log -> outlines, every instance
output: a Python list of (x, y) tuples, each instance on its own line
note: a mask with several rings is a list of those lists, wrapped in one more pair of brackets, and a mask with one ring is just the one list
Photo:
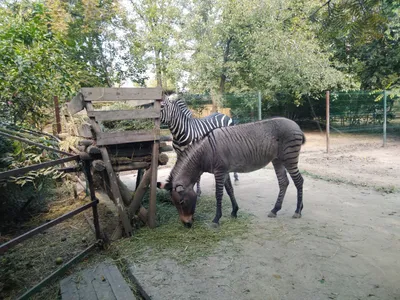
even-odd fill
[[(147, 155), (149, 156), (133, 157), (132, 159), (124, 157), (113, 157), (112, 160), (112, 164), (115, 165), (127, 165), (136, 162), (146, 162), (150, 163), (151, 161), (151, 155)], [(161, 165), (165, 165), (168, 161), (168, 155), (167, 155), (164, 153), (163, 155), (159, 157), (159, 164)]]
[(105, 165), (103, 161), (104, 160), (95, 160), (92, 162), (92, 166), (95, 171), (100, 172), (105, 170)]
[(87, 147), (93, 145), (93, 140), (80, 140), (79, 142), (78, 140), (78, 145), (82, 146), (86, 146)]
[(88, 138), (93, 138), (93, 135), (91, 130), (91, 126), (88, 124), (82, 124), (80, 128), (78, 128), (78, 132), (81, 137)]
[(150, 184), (151, 174), (151, 168), (145, 172), (145, 173), (138, 187), (135, 192), (133, 199), (129, 206), (128, 213), (130, 217), (134, 216), (141, 205), (143, 197), (146, 191), (149, 184)]
[(119, 165), (114, 165), (113, 168), (114, 171), (117, 172), (129, 171), (134, 170), (143, 169), (141, 168), (147, 169), (151, 165), (150, 162), (133, 162), (129, 164)]
[(99, 148), (95, 146), (89, 146), (86, 148), (86, 152), (91, 155), (96, 155), (101, 154), (100, 148)]
[(169, 159), (168, 155), (164, 153), (160, 153), (159, 156), (158, 161), (160, 166), (161, 165), (165, 165), (167, 164)]
[(119, 177), (117, 177), (117, 180), (121, 195), (123, 201), (125, 206), (129, 206), (129, 204), (131, 203), (133, 196), (132, 198), (132, 193), (127, 186), (123, 183)]
[(171, 146), (163, 146), (165, 147), (160, 147), (159, 150), (161, 152), (169, 152), (173, 151), (173, 147)]
[(61, 140), (65, 140), (71, 135), (67, 133), (60, 133), (55, 136), (57, 137)]
[(71, 145), (69, 145), (69, 149), (76, 154), (80, 154), (82, 152), (78, 150), (78, 149)]
[(138, 213), (138, 216), (142, 222), (143, 221), (146, 225), (147, 221), (148, 213), (147, 209), (142, 206), (141, 206)]
[(173, 140), (172, 136), (160, 136), (160, 142), (171, 141)]

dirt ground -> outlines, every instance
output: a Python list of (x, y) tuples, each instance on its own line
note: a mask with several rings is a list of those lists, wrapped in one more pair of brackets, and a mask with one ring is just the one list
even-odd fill
[[(234, 248), (221, 243), (214, 255), (196, 260), (187, 265), (181, 265), (168, 258), (154, 260), (150, 262), (132, 264), (130, 268), (145, 290), (154, 299), (349, 299), (400, 299), (400, 192), (400, 140), (389, 140), (386, 148), (382, 148), (381, 138), (370, 136), (333, 136), (331, 140), (331, 151), (328, 156), (325, 152), (325, 137), (317, 133), (307, 133), (307, 142), (301, 154), (300, 167), (304, 175), (304, 209), (302, 219), (291, 219), (296, 203), (296, 191), (293, 183), (289, 186), (282, 209), (276, 219), (266, 218), (278, 195), (278, 186), (272, 166), (250, 173), (240, 175), (240, 183), (234, 187), (240, 210), (253, 214), (252, 230), (249, 235), (236, 240)], [(214, 193), (213, 176), (205, 173), (202, 177), (202, 188), (205, 195)], [(159, 180), (165, 180), (170, 172), (169, 167), (159, 170)], [(129, 186), (134, 184), (131, 175), (123, 178)]]

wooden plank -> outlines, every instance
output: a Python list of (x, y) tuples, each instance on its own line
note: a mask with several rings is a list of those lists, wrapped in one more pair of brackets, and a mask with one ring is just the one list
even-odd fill
[(101, 267), (103, 272), (106, 277), (117, 300), (132, 300), (136, 299), (136, 298), (126, 282), (122, 276), (122, 275), (116, 266), (112, 264), (101, 264)]
[(81, 91), (84, 97), (84, 101), (115, 101), (138, 100), (162, 100), (162, 88), (158, 87), (154, 88), (105, 88), (97, 87), (95, 88), (82, 88)]
[(79, 294), (74, 279), (74, 275), (72, 275), (68, 277), (61, 280), (60, 284), (60, 288), (62, 300), (75, 300), (79, 299)]
[(98, 265), (92, 269), (92, 280), (91, 282), (96, 293), (98, 299), (101, 300), (114, 300), (118, 299), (115, 296), (109, 280), (103, 269), (104, 267), (103, 268), (104, 263)]
[(152, 166), (150, 169), (145, 172), (138, 186), (135, 191), (135, 193), (132, 200), (128, 210), (128, 214), (132, 217), (136, 214), (137, 210), (140, 208), (142, 201), (144, 195), (150, 182), (151, 178), (152, 170), (151, 172)]
[(78, 93), (71, 101), (67, 103), (67, 108), (70, 114), (73, 115), (76, 113), (77, 113), (84, 109), (85, 106), (83, 98), (81, 93)]
[(115, 121), (122, 120), (145, 119), (150, 119), (159, 118), (160, 114), (160, 110), (158, 109), (151, 108), (147, 109), (124, 110), (93, 111), (87, 113), (89, 117), (94, 117), (96, 121)]
[(122, 198), (117, 181), (116, 176), (112, 167), (110, 158), (109, 157), (107, 149), (102, 146), (100, 149), (106, 168), (109, 178), (112, 193), (114, 197), (114, 200), (118, 210), (119, 216), (127, 236), (132, 236), (132, 228), (126, 211), (123, 202)]
[[(99, 125), (96, 121), (94, 117), (89, 117), (89, 122), (92, 128), (96, 134), (96, 135), (101, 132), (101, 129)], [(88, 114), (92, 111), (94, 111), (93, 104), (91, 102), (87, 102), (86, 105), (86, 109)]]
[(152, 141), (159, 140), (160, 136), (160, 129), (144, 130), (129, 131), (111, 132), (99, 132), (97, 135), (97, 145), (101, 146), (121, 144), (137, 142)]
[(79, 297), (78, 299), (93, 300), (97, 300), (97, 295), (95, 290), (92, 284), (93, 277), (92, 274), (92, 270), (88, 269), (85, 270), (75, 277), (79, 280), (77, 284), (77, 288)]
[[(150, 228), (156, 228), (156, 203), (157, 181), (157, 172), (158, 168), (159, 150), (159, 146), (160, 142), (158, 140), (154, 142), (152, 152), (151, 174), (150, 189), (149, 209), (148, 218), (148, 223)], [(155, 130), (160, 130), (160, 119), (158, 118), (154, 120)], [(155, 108), (161, 107), (161, 101), (156, 101), (154, 105)]]

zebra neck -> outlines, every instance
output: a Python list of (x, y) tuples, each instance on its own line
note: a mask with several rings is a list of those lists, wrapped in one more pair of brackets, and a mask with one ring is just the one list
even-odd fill
[(198, 179), (200, 174), (203, 173), (201, 161), (202, 156), (203, 156), (201, 148), (196, 147), (189, 149), (191, 151), (185, 151), (178, 155), (178, 159), (170, 174), (169, 181), (173, 181), (175, 183), (183, 183), (187, 185), (195, 183)]

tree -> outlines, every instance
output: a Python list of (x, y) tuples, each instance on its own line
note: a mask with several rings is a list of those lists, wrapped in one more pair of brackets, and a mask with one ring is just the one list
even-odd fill
[(328, 1), (311, 15), (311, 19), (320, 26), (319, 36), (323, 42), (331, 45), (330, 51), (334, 54), (334, 58), (342, 62), (348, 72), (355, 73), (360, 82), (360, 88), (368, 90), (395, 89), (400, 87), (400, 76), (398, 71), (400, 67), (400, 54), (398, 50), (400, 42), (400, 12), (398, 1), (389, 0), (349, 1), (339, 0), (341, 1)]
[(260, 89), (267, 95), (272, 98), (276, 92), (281, 92), (296, 95), (295, 100), (300, 101), (302, 95), (345, 84), (346, 78), (343, 73), (334, 68), (329, 55), (319, 44), (311, 28), (311, 23), (294, 15), (292, 7), (296, 5), (295, 1), (286, 3), (281, 1), (273, 0), (264, 1), (254, 0), (243, 2), (237, 1), (219, 0), (213, 4), (201, 1), (193, 3), (192, 14), (191, 23), (187, 35), (192, 37), (191, 42), (193, 53), (188, 64), (191, 75), (189, 84), (193, 90), (202, 90), (207, 89), (212, 92), (221, 94), (225, 92), (256, 90)]
[(0, 8), (0, 98), (2, 117), (17, 123), (24, 122), (33, 126), (40, 127), (47, 116), (46, 110), (51, 106), (53, 96), (58, 95), (64, 97), (70, 95), (83, 83), (88, 85), (93, 84), (95, 77), (91, 68), (84, 68), (68, 58), (65, 51), (68, 46), (62, 38), (49, 27), (51, 19), (44, 5), (39, 2), (20, 1)]
[(142, 56), (143, 62), (152, 68), (156, 75), (157, 85), (162, 86), (166, 84), (169, 80), (175, 81), (176, 75), (176, 68), (169, 65), (174, 63), (175, 56), (177, 52), (177, 44), (180, 25), (180, 9), (181, 5), (178, 1), (170, 0), (144, 0), (136, 1), (130, 0), (132, 13), (131, 20), (137, 23), (136, 24), (138, 37), (134, 37), (138, 40), (133, 46), (135, 52)]
[(134, 82), (143, 84), (144, 78), (145, 65), (142, 64), (141, 53), (134, 53), (134, 44), (138, 44), (135, 38), (136, 34), (136, 28), (135, 23), (130, 23), (127, 18), (126, 12), (117, 0), (74, 0), (70, 1), (60, 0), (45, 0), (53, 19), (52, 28), (64, 36), (72, 51), (69, 54), (73, 60), (89, 65), (96, 70), (96, 75), (101, 81), (101, 85), (105, 85), (110, 87), (116, 84), (120, 84), (124, 79), (129, 78)]

